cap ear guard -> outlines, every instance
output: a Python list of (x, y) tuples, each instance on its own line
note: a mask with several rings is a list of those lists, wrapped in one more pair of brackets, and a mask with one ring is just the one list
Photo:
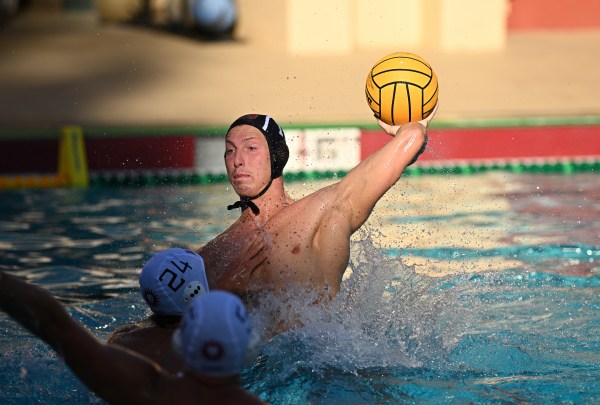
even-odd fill
[(289, 149), (286, 143), (285, 135), (282, 129), (272, 117), (267, 115), (259, 117), (264, 117), (264, 124), (262, 128), (262, 131), (266, 138), (269, 146), (271, 161), (271, 178), (274, 179), (283, 175), (283, 170), (289, 159)]
[(283, 170), (288, 161), (289, 157), (289, 148), (284, 142), (281, 146), (273, 150), (271, 148), (271, 178), (274, 179), (279, 177), (283, 175)]

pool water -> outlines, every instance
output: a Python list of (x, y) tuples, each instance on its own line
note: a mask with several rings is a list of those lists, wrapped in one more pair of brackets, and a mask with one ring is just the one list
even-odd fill
[[(305, 326), (279, 335), (265, 343), (258, 358), (243, 371), (245, 386), (273, 404), (504, 403), (592, 403), (600, 401), (600, 228), (600, 189), (597, 174), (554, 175), (490, 172), (469, 176), (441, 175), (403, 178), (380, 202), (365, 227), (353, 237), (352, 259), (340, 293), (328, 308), (308, 308), (299, 303)], [(67, 304), (69, 312), (102, 340), (121, 323), (139, 320), (146, 316), (146, 307), (137, 291), (137, 273), (151, 252), (171, 246), (199, 246), (226, 228), (239, 214), (225, 209), (236, 197), (226, 184), (203, 186), (98, 187), (85, 190), (63, 189), (3, 191), (0, 206), (0, 267), (42, 286)], [(101, 403), (70, 372), (52, 351), (1, 312), (0, 319), (0, 404), (59, 403)], [(298, 198), (330, 181), (290, 184), (290, 195)]]

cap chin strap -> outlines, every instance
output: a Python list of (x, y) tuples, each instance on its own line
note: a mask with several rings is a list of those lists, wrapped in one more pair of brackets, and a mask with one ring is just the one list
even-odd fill
[(266, 193), (272, 183), (273, 179), (272, 178), (265, 187), (260, 193), (253, 197), (241, 197), (240, 200), (231, 205), (226, 206), (229, 211), (236, 208), (240, 208), (243, 212), (246, 208), (250, 208), (254, 214), (254, 215), (258, 215), (260, 211), (258, 207), (252, 200), (260, 197)]

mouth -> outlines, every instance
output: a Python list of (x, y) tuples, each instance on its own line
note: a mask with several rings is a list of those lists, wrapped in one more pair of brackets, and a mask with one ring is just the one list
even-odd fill
[(233, 178), (233, 179), (238, 180), (240, 180), (245, 179), (250, 177), (250, 175), (245, 173), (234, 173)]

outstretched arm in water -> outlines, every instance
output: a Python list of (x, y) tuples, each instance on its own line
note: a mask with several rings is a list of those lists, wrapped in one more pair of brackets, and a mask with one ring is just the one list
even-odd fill
[(111, 403), (131, 403), (145, 401), (151, 404), (154, 394), (154, 386), (167, 375), (154, 363), (134, 353), (119, 347), (103, 343), (81, 325), (71, 318), (62, 304), (43, 289), (23, 281), (16, 277), (0, 271), (0, 307), (31, 332), (43, 340), (57, 352), (76, 375), (96, 394)]

